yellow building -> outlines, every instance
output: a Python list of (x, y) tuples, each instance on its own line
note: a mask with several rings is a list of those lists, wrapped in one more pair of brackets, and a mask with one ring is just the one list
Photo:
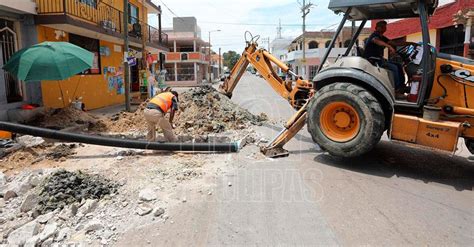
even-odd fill
[[(80, 74), (59, 82), (43, 81), (41, 85), (44, 106), (59, 108), (76, 100), (80, 101), (85, 105), (85, 109), (94, 109), (116, 104), (124, 103), (124, 68), (123, 63), (124, 59), (123, 0), (36, 0), (37, 8), (37, 14), (34, 21), (37, 26), (38, 42), (49, 41), (66, 41), (84, 48), (95, 54), (94, 64), (92, 68)], [(127, 9), (129, 14), (128, 23), (128, 32), (130, 48), (129, 53), (136, 58), (136, 65), (130, 67), (130, 73), (132, 93), (139, 93), (141, 77), (140, 71), (151, 65), (153, 61), (152, 57), (158, 57), (159, 53), (169, 51), (166, 47), (167, 37), (161, 30), (161, 9), (149, 0), (131, 0)], [(148, 14), (157, 14), (159, 29), (148, 25)], [(60, 96), (63, 91), (64, 99)]]

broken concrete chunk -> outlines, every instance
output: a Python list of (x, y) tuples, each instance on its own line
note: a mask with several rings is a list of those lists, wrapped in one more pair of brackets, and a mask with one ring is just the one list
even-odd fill
[(32, 193), (32, 194), (27, 195), (23, 202), (22, 203), (20, 207), (20, 211), (23, 212), (28, 212), (31, 210), (38, 204), (39, 200), (40, 200), (38, 195)]
[(86, 224), (86, 226), (84, 228), (85, 232), (95, 231), (99, 230), (103, 228), (103, 224), (99, 221), (97, 220), (93, 220)]
[(77, 211), (79, 215), (83, 216), (93, 211), (94, 211), (98, 204), (97, 200), (91, 199), (87, 199), (83, 205)]
[(50, 219), (54, 217), (54, 212), (49, 212), (49, 213), (42, 215), (39, 216), (35, 219), (39, 222), (38, 223), (42, 224), (46, 224)]
[(24, 247), (36, 247), (36, 246), (40, 241), (40, 240), (39, 236), (35, 235), (37, 236), (34, 236), (28, 239), (25, 244)]
[(58, 232), (56, 239), (57, 242), (58, 240), (58, 242), (63, 240), (68, 237), (68, 236), (70, 232), (70, 228), (67, 227), (62, 229)]
[(9, 234), (7, 240), (8, 244), (14, 245), (18, 245), (20, 246), (25, 244), (28, 239), (29, 239), (38, 233), (39, 228), (39, 224), (35, 221), (32, 221), (20, 227)]
[(155, 217), (159, 217), (165, 213), (165, 210), (164, 209), (160, 207), (161, 208), (156, 208), (153, 213), (153, 214)]
[(45, 226), (42, 232), (38, 235), (40, 239), (41, 243), (42, 242), (54, 235), (57, 234), (58, 228), (57, 223), (50, 223)]
[(7, 201), (18, 196), (15, 191), (11, 190), (9, 190), (5, 192), (4, 196), (4, 200)]
[(30, 186), (34, 187), (38, 186), (41, 182), (41, 178), (39, 176), (35, 175), (30, 175), (28, 178), (28, 182)]
[(139, 205), (136, 212), (138, 215), (143, 216), (149, 214), (152, 210), (152, 209), (149, 205), (143, 204), (141, 205)]
[(43, 242), (41, 245), (41, 247), (51, 247), (53, 243), (54, 238), (50, 237), (52, 238), (49, 238), (44, 241)]
[(150, 188), (145, 188), (139, 192), (139, 199), (143, 201), (152, 201), (157, 199), (157, 196), (154, 190)]
[(35, 147), (41, 145), (45, 143), (45, 141), (44, 139), (40, 137), (36, 137), (28, 135), (26, 135), (16, 138), (16, 141), (20, 144), (25, 147)]

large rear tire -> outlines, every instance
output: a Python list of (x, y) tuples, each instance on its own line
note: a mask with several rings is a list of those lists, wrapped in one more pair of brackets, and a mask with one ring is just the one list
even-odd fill
[(473, 139), (469, 139), (465, 138), (465, 144), (468, 149), (472, 155), (473, 153), (474, 155), (474, 141)]
[(381, 106), (377, 99), (369, 92), (364, 88), (348, 83), (335, 83), (324, 87), (318, 91), (312, 99), (308, 107), (308, 129), (314, 141), (324, 150), (335, 156), (344, 157), (354, 157), (359, 156), (371, 150), (379, 141), (385, 129), (385, 117)]

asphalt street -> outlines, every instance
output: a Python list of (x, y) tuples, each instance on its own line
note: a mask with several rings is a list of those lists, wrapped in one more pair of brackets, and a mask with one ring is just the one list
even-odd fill
[[(140, 236), (149, 236), (157, 232), (152, 242), (157, 244), (178, 245), (344, 245), (434, 245), (438, 246), (471, 245), (474, 241), (474, 164), (467, 161), (468, 151), (460, 143), (460, 150), (455, 157), (435, 152), (407, 147), (393, 143), (384, 138), (373, 151), (359, 158), (339, 159), (322, 152), (313, 142), (308, 132), (304, 129), (285, 146), (291, 152), (289, 157), (277, 159), (249, 159), (259, 151), (255, 148), (247, 148), (238, 154), (225, 156), (222, 163), (233, 168), (215, 180), (209, 182), (216, 188), (212, 199), (189, 198), (187, 203), (174, 209), (174, 224), (159, 225), (159, 229), (143, 229)], [(255, 113), (264, 112), (276, 122), (267, 124), (257, 129), (269, 140), (281, 130), (282, 123), (295, 112), (285, 100), (275, 93), (263, 79), (246, 73), (234, 92), (233, 101)]]

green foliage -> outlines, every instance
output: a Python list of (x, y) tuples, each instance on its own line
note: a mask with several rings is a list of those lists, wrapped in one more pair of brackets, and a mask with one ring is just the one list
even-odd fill
[(223, 54), (224, 62), (224, 66), (227, 66), (231, 71), (232, 69), (238, 61), (240, 58), (242, 56), (234, 51), (228, 51)]

